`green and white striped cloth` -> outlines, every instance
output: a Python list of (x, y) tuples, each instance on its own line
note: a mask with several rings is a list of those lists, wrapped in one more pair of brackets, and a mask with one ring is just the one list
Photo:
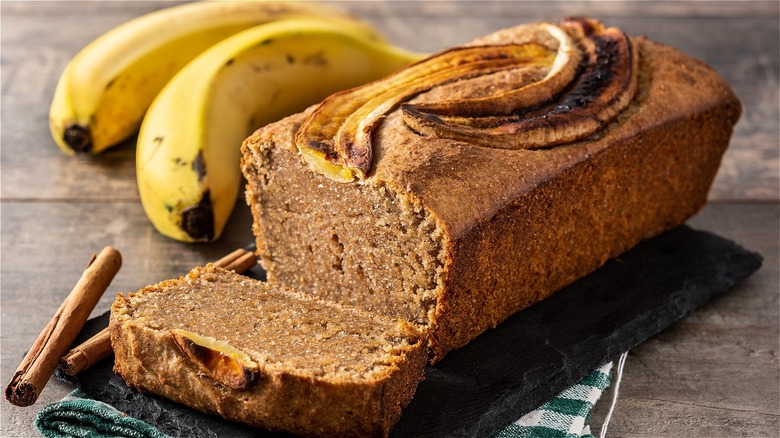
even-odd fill
[(612, 366), (612, 361), (596, 370), (576, 384), (565, 390), (558, 395), (535, 410), (525, 415), (494, 436), (494, 438), (593, 438), (588, 425), (586, 423), (592, 408), (609, 384)]
[[(527, 414), (494, 436), (494, 438), (593, 438), (586, 423), (592, 408), (610, 382), (610, 373), (613, 363), (608, 363), (535, 410)], [(152, 426), (123, 414), (107, 404), (87, 398), (78, 390), (76, 390), (62, 401), (45, 406), (38, 414), (35, 421), (36, 427), (46, 438), (97, 437), (168, 438), (168, 436)]]
[(160, 430), (142, 421), (126, 415), (107, 404), (90, 398), (82, 390), (76, 389), (62, 400), (45, 406), (37, 415), (34, 421), (35, 425), (42, 435), (48, 438), (172, 438)]

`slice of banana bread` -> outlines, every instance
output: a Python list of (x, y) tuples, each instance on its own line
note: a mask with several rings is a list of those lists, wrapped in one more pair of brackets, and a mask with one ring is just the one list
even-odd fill
[[(635, 90), (625, 109), (605, 123), (598, 114), (576, 118), (578, 108), (597, 98), (586, 93), (571, 95), (545, 107), (483, 119), (500, 124), (507, 120), (528, 125), (544, 135), (560, 139), (595, 122), (605, 124), (599, 131), (573, 141), (534, 145), (534, 149), (507, 149), (505, 145), (450, 138), (417, 132), (407, 122), (399, 106), (382, 116), (372, 136), (373, 150), (365, 177), (355, 182), (340, 182), (311, 169), (295, 140), (300, 128), (319, 106), (260, 129), (244, 142), (242, 168), (247, 181), (247, 201), (252, 209), (258, 253), (269, 280), (329, 299), (402, 318), (419, 325), (428, 333), (434, 362), (523, 308), (544, 298), (644, 240), (680, 224), (704, 206), (708, 191), (742, 108), (730, 87), (712, 68), (676, 50), (640, 37), (631, 37), (629, 50), (635, 58)], [(526, 75), (503, 71), (436, 87), (410, 101), (453, 106), (451, 101), (476, 97), (490, 90), (506, 91), (506, 81), (538, 80), (538, 71), (527, 70)], [(518, 26), (479, 39), (478, 44), (521, 43), (537, 37), (539, 27)], [(597, 71), (580, 81), (585, 89), (608, 74)], [(478, 118), (451, 118), (473, 124), (458, 129), (480, 128)], [(610, 63), (611, 51), (602, 60)]]
[(110, 331), (115, 357), (115, 372), (122, 376), (130, 387), (159, 395), (203, 411), (271, 430), (282, 430), (305, 436), (386, 436), (411, 398), (423, 374), (426, 358), (426, 347), (416, 330), (402, 321), (372, 314), (273, 286), (210, 265), (192, 270), (186, 277), (162, 282), (126, 296), (120, 293), (111, 310)]

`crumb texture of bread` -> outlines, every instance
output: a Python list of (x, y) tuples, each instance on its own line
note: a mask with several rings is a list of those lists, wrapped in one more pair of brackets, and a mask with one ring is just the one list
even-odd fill
[[(342, 184), (312, 172), (300, 157), (293, 139), (297, 129), (313, 108), (258, 130), (244, 142), (242, 168), (248, 182), (246, 195), (253, 214), (259, 256), (272, 281), (313, 295), (407, 320), (427, 332), (433, 362), (524, 308), (539, 301), (646, 239), (683, 223), (706, 203), (707, 194), (742, 108), (730, 87), (708, 66), (676, 50), (640, 37), (631, 39), (639, 55), (638, 90), (628, 108), (596, 135), (573, 143), (537, 150), (505, 150), (415, 134), (405, 126), (398, 109), (388, 114), (374, 134), (374, 164), (367, 178), (358, 183)], [(451, 84), (414, 98), (420, 101), (478, 95), (491, 87), (477, 81)], [(484, 37), (481, 42), (500, 44), (515, 41), (523, 26)], [(529, 81), (541, 73), (525, 71)]]
[[(387, 315), (399, 316), (413, 323), (426, 324), (433, 313), (436, 293), (442, 287), (438, 282), (445, 264), (444, 243), (447, 237), (435, 219), (415, 198), (383, 185), (347, 185), (312, 177), (296, 168), (300, 165), (296, 156), (288, 150), (274, 147), (276, 142), (259, 144), (253, 151), (252, 165), (245, 168), (253, 180), (263, 180), (262, 195), (252, 195), (256, 213), (263, 215), (262, 222), (255, 222), (253, 228), (258, 237), (260, 262), (267, 272), (269, 281), (291, 286), (296, 290)], [(288, 129), (281, 133), (279, 144), (290, 144), (294, 130)]]
[[(203, 411), (271, 430), (287, 431), (304, 436), (386, 436), (410, 400), (423, 374), (427, 353), (424, 340), (413, 327), (397, 319), (387, 318), (264, 283), (211, 266), (194, 270), (185, 277), (145, 288), (137, 293), (119, 296), (112, 307), (110, 329), (115, 356), (115, 370), (133, 388), (165, 397)], [(228, 388), (204, 373), (177, 345), (172, 334), (174, 330), (183, 330), (219, 340), (244, 353), (258, 366), (257, 379), (244, 390)]]

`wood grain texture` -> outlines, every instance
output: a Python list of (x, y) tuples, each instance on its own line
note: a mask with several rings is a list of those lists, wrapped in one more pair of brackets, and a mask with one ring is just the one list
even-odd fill
[[(498, 29), (533, 20), (557, 20), (567, 15), (590, 14), (601, 18), (609, 25), (621, 26), (633, 35), (644, 35), (682, 50), (710, 64), (731, 83), (744, 105), (744, 112), (709, 197), (714, 201), (748, 199), (767, 201), (780, 199), (780, 127), (780, 28), (777, 2), (618, 2), (587, 4), (574, 2), (335, 2), (336, 6), (346, 9), (374, 24), (394, 43), (411, 49), (432, 52)], [(4, 2), (2, 6), (2, 119), (13, 123), (13, 129), (2, 130), (4, 182), (0, 188), (1, 199), (114, 199), (133, 200), (139, 198), (134, 181), (133, 138), (119, 148), (97, 157), (66, 158), (54, 145), (47, 128), (48, 104), (58, 76), (70, 58), (94, 37), (133, 16), (162, 7), (160, 2), (35, 2), (35, 8), (24, 2)]]
[[(766, 437), (776, 436), (780, 430), (780, 358), (778, 350), (778, 334), (780, 330), (780, 270), (778, 222), (780, 210), (776, 204), (712, 204), (689, 222), (690, 226), (715, 232), (763, 255), (764, 259), (762, 268), (734, 289), (631, 351), (628, 358), (615, 414), (609, 429), (611, 436), (653, 437), (662, 436), (712, 437), (731, 437), (735, 436)], [(599, 430), (609, 404), (601, 402), (593, 413), (595, 430)], [(611, 392), (605, 396), (605, 400), (612, 396)]]
[[(331, 3), (374, 23), (393, 43), (415, 50), (434, 51), (504, 27), (534, 20), (556, 20), (569, 15), (593, 15), (632, 34), (642, 34), (680, 49), (712, 65), (733, 85), (745, 108), (710, 195), (712, 204), (690, 222), (693, 226), (723, 235), (765, 255), (764, 267), (739, 287), (632, 351), (609, 436), (777, 436), (780, 429), (778, 341), (780, 275), (778, 251), (778, 202), (780, 198), (780, 28), (777, 2), (593, 2), (355, 1)], [(0, 377), (6, 383), (25, 352), (75, 282), (90, 254), (109, 244), (123, 252), (124, 265), (95, 312), (106, 311), (115, 292), (133, 290), (162, 279), (181, 275), (194, 266), (216, 258), (251, 241), (249, 210), (240, 202), (222, 239), (213, 245), (186, 245), (161, 237), (148, 223), (138, 200), (135, 178), (133, 140), (97, 157), (65, 157), (57, 148), (48, 134), (48, 105), (58, 76), (70, 58), (92, 38), (128, 19), (174, 3), (146, 2), (52, 2), (0, 2), (0, 94), (0, 171)], [(22, 409), (0, 402), (0, 437), (38, 436), (31, 423), (37, 408)], [(62, 398), (71, 388), (51, 381), (36, 406)], [(607, 409), (603, 401), (594, 412), (593, 423), (597, 431)]]

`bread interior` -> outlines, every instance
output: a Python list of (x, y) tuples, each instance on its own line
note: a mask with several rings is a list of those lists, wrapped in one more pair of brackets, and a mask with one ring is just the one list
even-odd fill
[(446, 235), (437, 222), (416, 199), (382, 184), (343, 184), (309, 172), (297, 171), (301, 164), (290, 139), (261, 139), (245, 147), (250, 153), (244, 157), (245, 173), (249, 173), (247, 195), (255, 217), (254, 232), (257, 237), (262, 266), (267, 270), (269, 281), (279, 283), (316, 296), (405, 320), (421, 326), (428, 325), (436, 306), (437, 290), (441, 289)]

